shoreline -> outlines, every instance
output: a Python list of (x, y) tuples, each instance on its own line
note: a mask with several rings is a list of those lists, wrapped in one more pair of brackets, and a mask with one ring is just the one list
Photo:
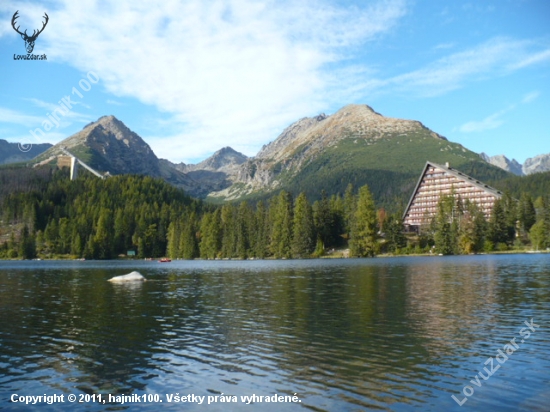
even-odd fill
[[(299, 260), (346, 259), (363, 259), (386, 258), (411, 257), (436, 257), (451, 256), (455, 257), (464, 256), (501, 255), (514, 254), (550, 254), (550, 250), (539, 251), (531, 250), (509, 250), (507, 251), (500, 251), (486, 252), (474, 254), (448, 255), (433, 254), (429, 253), (413, 254), (382, 254), (371, 257), (355, 257), (333, 256), (329, 255), (325, 256), (306, 258), (275, 258), (271, 257), (262, 259), (258, 258), (230, 258), (208, 259), (197, 258), (193, 259), (179, 259), (181, 258), (172, 259), (172, 261), (256, 261), (260, 260), (267, 261)], [(21, 259), (17, 258), (9, 259), (0, 259), (0, 262), (31, 261), (80, 261), (84, 262), (89, 261), (129, 261), (139, 262), (146, 261), (159, 263), (160, 258), (125, 258), (103, 259), (86, 259), (71, 257), (63, 257), (50, 258)]]

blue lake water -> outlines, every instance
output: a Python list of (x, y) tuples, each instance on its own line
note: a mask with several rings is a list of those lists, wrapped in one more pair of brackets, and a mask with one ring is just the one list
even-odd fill
[[(354, 411), (377, 410), (400, 411), (420, 410), (429, 411), (550, 411), (550, 255), (523, 255), (267, 261), (87, 262), (51, 261), (0, 262), (0, 410), (29, 411), (178, 410), (201, 411)], [(130, 285), (114, 285), (106, 279), (135, 270), (141, 272), (149, 281)], [(24, 405), (22, 396), (56, 395), (64, 395), (64, 402)], [(257, 402), (246, 404), (244, 396), (272, 396), (276, 394), (296, 402)], [(108, 402), (110, 396), (138, 396), (147, 402), (124, 403)], [(168, 395), (205, 397), (202, 403), (169, 401)], [(89, 403), (69, 403), (69, 393)], [(515, 337), (514, 345), (505, 347)]]

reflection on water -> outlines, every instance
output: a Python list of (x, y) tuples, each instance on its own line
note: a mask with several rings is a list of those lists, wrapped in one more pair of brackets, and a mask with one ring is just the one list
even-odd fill
[[(206, 405), (186, 404), (184, 410), (289, 410), (307, 409), (321, 411), (390, 410), (461, 410), (465, 407), (492, 410), (546, 410), (549, 403), (550, 325), (550, 255), (521, 255), (354, 260), (177, 262), (166, 265), (144, 262), (0, 262), (0, 410), (26, 410), (29, 406), (9, 402), (10, 395), (70, 394), (160, 394), (166, 403), (164, 394), (229, 395), (299, 395), (301, 404), (218, 404)], [(485, 361), (514, 336), (530, 317), (541, 326), (490, 379), (482, 383), (461, 409), (450, 395), (463, 399), (462, 390), (483, 366)], [(138, 269), (149, 281), (114, 285), (106, 279)], [(69, 403), (39, 407), (48, 410), (75, 410)], [(163, 403), (163, 409), (181, 410), (183, 405)], [(86, 410), (105, 410), (106, 405), (88, 404)], [(134, 404), (130, 410), (150, 408), (151, 404)], [(111, 410), (125, 410), (128, 406), (110, 406)]]

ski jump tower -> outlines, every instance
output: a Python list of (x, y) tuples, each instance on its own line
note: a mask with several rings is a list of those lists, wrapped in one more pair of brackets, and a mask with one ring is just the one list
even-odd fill
[(70, 179), (75, 180), (78, 175), (78, 169), (79, 165), (83, 167), (99, 178), (103, 179), (110, 174), (103, 175), (86, 164), (71, 153), (64, 147), (60, 148), (66, 155), (70, 157), (71, 161), (70, 164)]

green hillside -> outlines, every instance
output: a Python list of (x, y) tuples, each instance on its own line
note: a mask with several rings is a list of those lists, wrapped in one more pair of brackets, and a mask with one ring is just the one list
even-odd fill
[(519, 199), (522, 193), (528, 193), (534, 200), (540, 196), (547, 196), (550, 192), (550, 172), (543, 172), (541, 173), (537, 173), (526, 176), (518, 176), (512, 175), (500, 180), (488, 180), (487, 183), (491, 185), (498, 186), (499, 190), (507, 191), (515, 198)]
[[(405, 206), (426, 162), (430, 161), (443, 164), (447, 162), (454, 168), (484, 182), (497, 182), (513, 175), (483, 161), (477, 154), (466, 149), (461, 145), (441, 139), (436, 139), (421, 129), (418, 133), (397, 136), (391, 135), (376, 139), (367, 139), (353, 136), (340, 140), (337, 145), (326, 148), (320, 155), (309, 162), (296, 174), (284, 169), (281, 164), (274, 164), (274, 170), (283, 169), (277, 179), (282, 183), (280, 187), (296, 195), (303, 191), (310, 200), (318, 200), (323, 189), (329, 196), (338, 193), (343, 194), (347, 185), (351, 182), (356, 188), (367, 184), (371, 190), (377, 205), (391, 211), (396, 211)], [(264, 192), (245, 196), (249, 199), (267, 198), (272, 195)]]

